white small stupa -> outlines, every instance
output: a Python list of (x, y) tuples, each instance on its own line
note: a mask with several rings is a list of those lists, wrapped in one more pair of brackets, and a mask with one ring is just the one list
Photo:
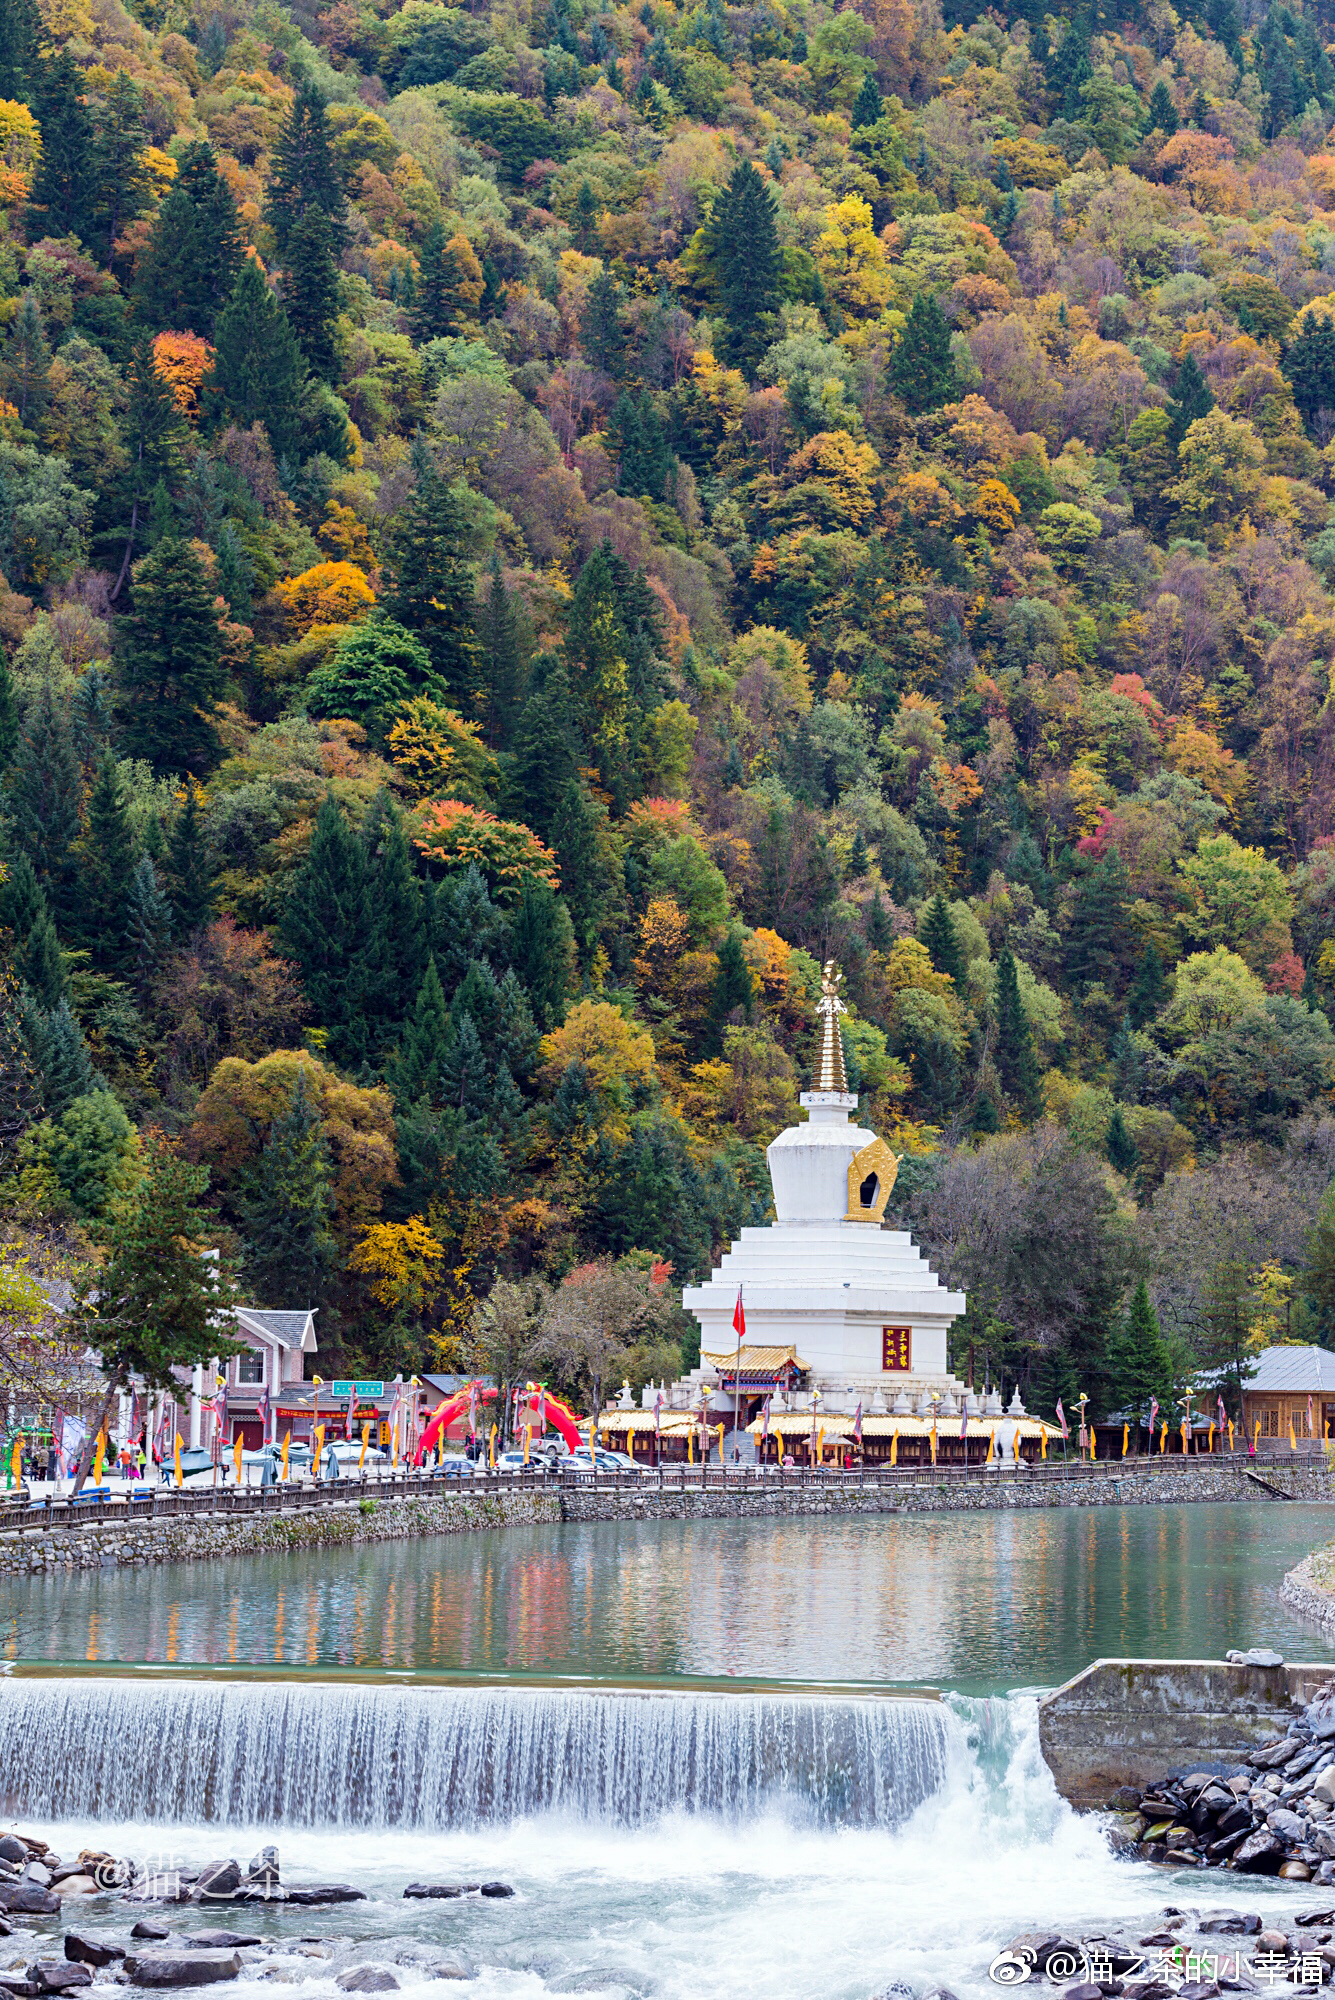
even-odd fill
[(882, 1139), (849, 1119), (859, 1100), (848, 1088), (838, 1016), (846, 1011), (837, 991), (842, 977), (830, 962), (822, 978), (820, 1056), (815, 1089), (800, 1096), (808, 1122), (784, 1130), (766, 1151), (777, 1219), (771, 1226), (745, 1228), (706, 1283), (684, 1289), (682, 1302), (701, 1324), (702, 1363), (735, 1352), (733, 1317), (741, 1287), (746, 1321), (744, 1356), (787, 1349), (814, 1390), (859, 1399), (869, 1411), (875, 1398), (887, 1412), (965, 1396), (964, 1386), (947, 1371), (947, 1337), (950, 1326), (966, 1309), (966, 1295), (946, 1289), (905, 1230), (886, 1229), (882, 1218), (901, 1162)]

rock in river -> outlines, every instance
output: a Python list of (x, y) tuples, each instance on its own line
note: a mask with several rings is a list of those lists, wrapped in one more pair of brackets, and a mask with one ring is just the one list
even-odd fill
[(374, 1993), (399, 1990), (400, 1983), (393, 1970), (383, 1965), (367, 1964), (350, 1968), (337, 1976), (336, 1985), (345, 1992)]
[(237, 1978), (241, 1969), (241, 1961), (236, 1951), (173, 1950), (131, 1955), (125, 1960), (125, 1970), (133, 1984), (155, 1987), (182, 1987), (208, 1984)]

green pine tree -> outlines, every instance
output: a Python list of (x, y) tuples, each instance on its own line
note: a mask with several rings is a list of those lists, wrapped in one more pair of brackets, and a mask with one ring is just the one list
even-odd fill
[(605, 266), (590, 284), (580, 324), (581, 345), (585, 357), (591, 365), (617, 380), (621, 379), (626, 365), (626, 331), (623, 317), (624, 295), (621, 287)]
[(301, 455), (303, 439), (302, 393), (306, 369), (295, 333), (281, 303), (271, 291), (254, 259), (247, 258), (242, 265), (229, 299), (218, 319), (215, 360), (203, 386), (205, 413), (215, 422), (230, 422), (243, 429), (262, 421), (277, 455), (293, 461)]
[(216, 878), (209, 859), (199, 819), (199, 794), (196, 786), (188, 785), (183, 802), (172, 824), (167, 846), (165, 875), (174, 933), (181, 940), (188, 939), (210, 922)]
[(131, 612), (118, 623), (117, 687), (122, 745), (127, 755), (146, 759), (157, 772), (207, 776), (221, 759), (221, 747), (211, 715), (226, 680), (214, 589), (197, 552), (189, 543), (169, 537), (134, 567)]
[(751, 375), (774, 336), (776, 317), (782, 298), (782, 255), (775, 216), (775, 195), (752, 163), (740, 162), (713, 206), (711, 225), (721, 304), (726, 325), (728, 358)]
[(334, 331), (338, 310), (338, 265), (334, 247), (336, 232), (325, 214), (312, 208), (299, 218), (289, 235), (282, 273), (283, 304), (305, 364), (315, 378), (331, 383), (339, 373)]
[(1080, 989), (1098, 983), (1115, 996), (1122, 985), (1130, 933), (1128, 914), (1129, 897), (1125, 866), (1118, 852), (1111, 851), (1100, 861), (1085, 869), (1079, 880), (1067, 941), (1066, 971), (1071, 983)]
[(264, 1306), (289, 1309), (318, 1304), (324, 1299), (335, 1263), (336, 1247), (328, 1222), (332, 1204), (331, 1163), (316, 1094), (308, 1082), (306, 1064), (300, 1065), (286, 1110), (274, 1119), (259, 1158), (244, 1187), (239, 1204), (246, 1244), (245, 1270), (253, 1297)]
[(210, 1180), (208, 1168), (187, 1163), (161, 1133), (151, 1131), (142, 1138), (139, 1160), (141, 1175), (113, 1205), (105, 1233), (107, 1254), (96, 1275), (96, 1296), (79, 1301), (71, 1321), (97, 1353), (107, 1386), (100, 1414), (90, 1426), (73, 1485), (78, 1492), (93, 1458), (97, 1432), (108, 1423), (118, 1395), (129, 1391), (135, 1378), (150, 1389), (180, 1389), (172, 1369), (229, 1357), (240, 1347), (219, 1331), (219, 1291), (215, 1266), (205, 1254), (217, 1223), (197, 1205)]
[(706, 1026), (706, 1041), (712, 1053), (722, 1053), (724, 1031), (739, 1011), (745, 1020), (750, 1018), (755, 988), (755, 981), (745, 957), (741, 929), (735, 924), (729, 927), (718, 954), (718, 968), (712, 988)]
[(272, 228), (280, 259), (286, 259), (295, 226), (312, 211), (326, 218), (329, 226), (329, 243), (335, 257), (341, 256), (346, 238), (346, 198), (342, 177), (334, 153), (324, 100), (310, 80), (301, 79), (271, 155), (266, 214)]
[(480, 682), (476, 707), (490, 748), (508, 745), (514, 732), (523, 685), (525, 665), (519, 620), (509, 592), (505, 588), (498, 551), (492, 557), (488, 590), (479, 618), (478, 643)]
[(882, 102), (874, 71), (868, 70), (864, 77), (852, 109), (851, 126), (855, 130), (877, 123), (882, 115)]
[(467, 490), (442, 478), (420, 438), (411, 449), (415, 483), (407, 501), (391, 519), (385, 537), (383, 611), (421, 639), (455, 707), (467, 707), (476, 677), (476, 646), (473, 627), (476, 583), (471, 505)]
[(1147, 1416), (1151, 1397), (1166, 1406), (1172, 1394), (1172, 1371), (1170, 1358), (1148, 1292), (1146, 1282), (1142, 1277), (1126, 1311), (1114, 1345), (1112, 1394), (1118, 1406)]
[(94, 153), (95, 169), (101, 193), (99, 218), (102, 256), (109, 263), (122, 230), (147, 209), (153, 182), (145, 157), (149, 136), (142, 89), (126, 71), (118, 69), (107, 86), (97, 119)]
[(147, 529), (154, 496), (160, 488), (172, 492), (182, 480), (190, 434), (171, 390), (156, 370), (151, 342), (141, 341), (132, 350), (127, 381), (127, 405), (120, 427), (124, 456), (123, 469), (113, 476), (103, 497), (103, 511), (109, 525), (99, 538), (110, 545), (119, 571), (110, 595), (113, 602), (119, 601), (133, 562), (148, 543)]
[(10, 836), (15, 847), (28, 856), (58, 927), (74, 918), (77, 889), (74, 846), (79, 832), (81, 774), (66, 716), (56, 700), (51, 680), (44, 680), (30, 710), (27, 725), (17, 751), (7, 803)]
[(1146, 947), (1137, 967), (1135, 976), (1127, 997), (1127, 1011), (1131, 1028), (1141, 1028), (1154, 1019), (1169, 997), (1169, 986), (1162, 959), (1152, 940)]
[(929, 903), (921, 924), (920, 940), (929, 952), (934, 969), (952, 979), (957, 989), (963, 993), (965, 968), (957, 931), (949, 907), (942, 893), (938, 891)]
[(395, 1040), (421, 986), (427, 955), (423, 902), (401, 816), (387, 791), (380, 791), (369, 808), (360, 834), (366, 855), (369, 924), (361, 947), (366, 1049), (373, 1060)]
[(1207, 383), (1193, 350), (1189, 349), (1179, 366), (1174, 397), (1167, 406), (1170, 419), (1169, 439), (1174, 450), (1181, 444), (1190, 425), (1208, 414), (1215, 405), (1215, 398)]
[(568, 784), (577, 778), (580, 759), (571, 720), (573, 696), (568, 673), (563, 665), (556, 664), (540, 679), (522, 710), (516, 733), (514, 782), (521, 805), (521, 818), (547, 841), (560, 800)]
[(296, 963), (315, 1022), (327, 1030), (329, 1051), (336, 1062), (353, 1064), (363, 1059), (365, 1041), (363, 945), (372, 926), (366, 851), (331, 795), (326, 797), (318, 813), (305, 864), (293, 876), (279, 930), (284, 952)]
[(17, 309), (9, 324), (0, 354), (0, 397), (15, 406), (21, 425), (36, 432), (50, 400), (51, 351), (46, 339), (36, 293), (29, 287), (22, 292)]
[(0, 967), (0, 1168), (7, 1173), (14, 1164), (17, 1147), (25, 1131), (42, 1116), (41, 1076), (24, 1032), (24, 998), (11, 967)]
[(20, 740), (21, 732), (14, 692), (14, 684), (7, 660), (0, 652), (0, 777), (14, 764)]
[(890, 376), (892, 388), (910, 414), (919, 415), (950, 402), (957, 392), (955, 372), (950, 347), (950, 328), (935, 297), (925, 291), (916, 294), (892, 358)]
[(419, 256), (419, 267), (408, 315), (410, 328), (415, 339), (422, 343), (454, 332), (451, 288), (453, 274), (452, 261), (447, 255), (447, 237), (442, 221), (437, 216), (423, 238)]
[(424, 1100), (438, 1105), (440, 1101), (440, 1065), (451, 1034), (450, 1018), (434, 957), (431, 955), (411, 1014), (407, 1021), (390, 1071), (397, 1102), (405, 1105)]
[(558, 858), (562, 892), (569, 913), (581, 965), (589, 967), (608, 908), (606, 870), (599, 844), (597, 814), (585, 786), (575, 778), (565, 786), (552, 819), (549, 838)]
[(546, 884), (528, 876), (511, 926), (511, 957), (513, 968), (526, 993), (535, 1023), (545, 1033), (562, 1024), (572, 986), (574, 935), (569, 913), (555, 892)]
[(6, 0), (6, 5), (0, 9), (0, 97), (12, 101), (27, 102), (30, 98), (39, 66), (39, 50), (44, 31), (36, 0)]
[(1121, 1104), (1116, 1102), (1109, 1122), (1105, 1138), (1105, 1148), (1109, 1162), (1122, 1175), (1128, 1177), (1134, 1172), (1139, 1163), (1139, 1155), (1136, 1143), (1126, 1124)]
[(138, 266), (135, 296), (136, 316), (150, 330), (190, 331), (211, 342), (224, 303), (231, 297), (245, 261), (244, 242), (234, 196), (217, 168), (213, 147), (203, 141), (191, 143), (181, 155), (177, 175), (159, 207)]
[(589, 181), (584, 179), (577, 192), (573, 228), (577, 246), (581, 252), (588, 254), (594, 238), (600, 211)]
[(1161, 77), (1156, 83), (1150, 97), (1147, 115), (1147, 129), (1160, 131), (1169, 139), (1179, 130), (1179, 120), (1172, 97), (1164, 81)]
[(41, 131), (41, 155), (27, 207), (29, 239), (75, 236), (91, 248), (96, 246), (101, 195), (98, 178), (95, 128), (84, 97), (86, 79), (67, 48), (37, 61), (30, 102)]
[(12, 963), (14, 974), (47, 1012), (57, 1008), (68, 991), (67, 974), (47, 902), (28, 854), (20, 850), (8, 861), (6, 878), (0, 889), (0, 921), (13, 938)]
[(997, 961), (996, 992), (996, 1019), (997, 1027), (996, 1066), (1004, 1088), (1025, 1121), (1032, 1122), (1040, 1115), (1042, 1107), (1038, 1067), (1032, 1033), (1021, 1004), (1015, 960), (1009, 949), (1003, 949)]
[(135, 845), (119, 770), (111, 749), (105, 746), (98, 761), (88, 802), (86, 827), (80, 843), (81, 857), (80, 882), (82, 905), (81, 937), (95, 969), (116, 976), (132, 961), (133, 953), (128, 930), (129, 901), (136, 860)]
[(74, 1101), (100, 1085), (84, 1038), (65, 997), (49, 1010), (42, 1007), (33, 993), (22, 993), (22, 1031), (40, 1079), (40, 1094), (48, 1117), (59, 1119)]
[(126, 908), (126, 932), (136, 991), (141, 998), (147, 995), (162, 967), (170, 945), (172, 929), (171, 906), (161, 887), (153, 859), (145, 852), (139, 859), (131, 879)]

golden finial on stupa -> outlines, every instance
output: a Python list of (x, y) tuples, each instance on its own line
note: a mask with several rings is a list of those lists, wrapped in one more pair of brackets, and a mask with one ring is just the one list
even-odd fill
[(833, 960), (827, 960), (823, 969), (818, 1011), (822, 1018), (820, 1049), (815, 1084), (816, 1092), (848, 1094), (847, 1074), (838, 1017), (847, 1011), (838, 991), (843, 976)]

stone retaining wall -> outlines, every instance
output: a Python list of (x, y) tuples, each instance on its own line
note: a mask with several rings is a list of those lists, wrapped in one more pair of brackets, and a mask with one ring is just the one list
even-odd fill
[[(1107, 1477), (1076, 1476), (1068, 1480), (1022, 1476), (1004, 1479), (981, 1475), (975, 1480), (893, 1486), (774, 1487), (728, 1492), (716, 1487), (660, 1490), (648, 1479), (641, 1488), (604, 1490), (587, 1485), (562, 1492), (562, 1519), (579, 1521), (716, 1518), (780, 1518), (803, 1516), (1046, 1509), (1071, 1505), (1101, 1506), (1266, 1500), (1266, 1492), (1225, 1461), (1205, 1461), (1168, 1472), (1129, 1468)], [(1325, 1460), (1299, 1458), (1292, 1469), (1267, 1478), (1290, 1499), (1335, 1500), (1331, 1469)]]
[[(132, 1523), (91, 1521), (74, 1529), (29, 1529), (0, 1534), (0, 1575), (36, 1575), (246, 1554), (338, 1547), (536, 1523), (899, 1514), (956, 1511), (1262, 1500), (1265, 1492), (1229, 1462), (1204, 1460), (1157, 1471), (1133, 1465), (1105, 1476), (979, 1475), (976, 1479), (879, 1485), (749, 1486), (744, 1490), (659, 1487), (651, 1477), (634, 1486), (564, 1486), (481, 1494), (459, 1492), (420, 1498), (353, 1500), (303, 1511), (233, 1516), (205, 1513)], [(1291, 1499), (1335, 1499), (1330, 1468), (1323, 1458), (1299, 1458), (1291, 1469), (1265, 1475)], [(1322, 1604), (1335, 1629), (1335, 1598)]]
[(519, 1491), (481, 1497), (465, 1494), (396, 1500), (370, 1500), (291, 1513), (231, 1517), (204, 1514), (131, 1524), (108, 1522), (66, 1531), (26, 1530), (0, 1538), (0, 1575), (35, 1575), (236, 1555), (338, 1547), (560, 1520), (560, 1498), (556, 1492)]
[(1287, 1574), (1281, 1587), (1281, 1598), (1289, 1608), (1328, 1632), (1335, 1633), (1335, 1596), (1331, 1592), (1332, 1565), (1335, 1560), (1335, 1549), (1322, 1549), (1314, 1552)]

